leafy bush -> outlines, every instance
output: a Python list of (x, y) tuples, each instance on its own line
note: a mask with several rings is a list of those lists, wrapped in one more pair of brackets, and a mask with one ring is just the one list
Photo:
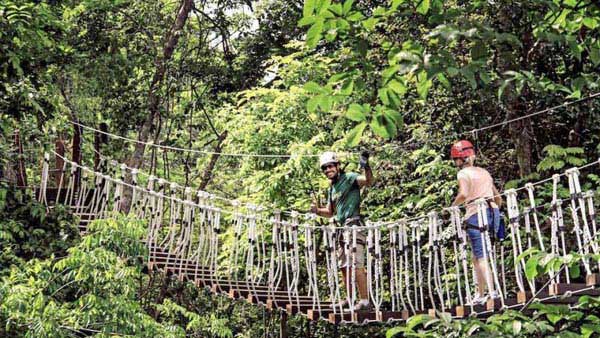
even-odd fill
[(46, 206), (38, 202), (22, 190), (2, 185), (0, 189), (0, 249), (0, 274), (11, 265), (17, 263), (20, 259), (27, 260), (34, 258), (47, 258), (54, 255), (60, 257), (65, 255), (67, 249), (80, 241), (79, 232), (72, 214), (62, 206), (58, 205), (50, 210), (46, 210)]

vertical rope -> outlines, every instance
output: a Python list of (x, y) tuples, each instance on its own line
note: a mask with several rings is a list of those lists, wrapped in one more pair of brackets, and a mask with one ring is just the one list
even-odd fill
[[(517, 199), (517, 193), (515, 189), (510, 189), (506, 191), (507, 209), (511, 233), (511, 240), (513, 248), (513, 257), (515, 276), (519, 291), (524, 293), (525, 289), (522, 275), (525, 273), (525, 264), (524, 259), (517, 259), (522, 254), (523, 250), (520, 242), (517, 237), (519, 234), (519, 209)], [(528, 281), (534, 294), (536, 293), (532, 281)]]
[(381, 244), (381, 223), (374, 231), (375, 257), (375, 293), (373, 297), (372, 297), (375, 310), (377, 315), (379, 316), (381, 305), (383, 301), (383, 284), (382, 277), (383, 273), (382, 269), (383, 259)]
[(280, 240), (279, 229), (281, 218), (281, 212), (278, 210), (274, 210), (274, 214), (270, 221), (272, 228), (270, 251), (270, 257), (268, 279), (267, 281), (268, 285), (268, 295), (270, 299), (275, 299), (275, 291), (278, 285), (277, 281), (279, 274), (281, 265), (280, 254)]
[[(400, 221), (400, 229), (401, 239), (399, 245), (401, 245), (404, 255), (404, 269), (400, 275), (400, 287), (402, 284), (402, 276), (404, 276), (404, 281), (406, 293), (407, 302), (409, 306), (412, 313), (414, 314), (416, 313), (415, 308), (416, 301), (415, 303), (411, 300), (410, 289), (410, 263), (408, 258), (409, 250), (409, 243), (413, 243), (413, 240), (409, 240), (406, 221)], [(416, 275), (416, 271), (414, 268), (414, 254), (413, 256), (413, 274)], [(414, 295), (416, 300), (416, 291), (415, 289)]]
[(421, 224), (417, 222), (415, 226), (416, 240), (416, 246), (415, 244), (416, 252), (417, 265), (418, 287), (420, 299), (420, 306), (421, 306), (420, 310), (423, 311), (425, 310), (424, 291), (424, 283), (423, 268), (421, 256), (421, 234), (420, 230)]
[[(575, 167), (566, 171), (566, 173), (568, 180), (570, 195), (570, 206), (578, 248), (578, 251), (585, 255), (589, 254), (589, 249), (587, 245), (583, 245), (584, 242), (591, 243), (591, 239), (586, 234), (587, 222), (584, 216), (584, 223), (583, 227), (581, 226), (578, 213), (578, 202), (581, 200), (581, 192), (578, 188), (578, 172)], [(591, 274), (588, 258), (582, 257), (582, 261), (587, 275)], [(585, 207), (583, 207), (582, 213), (585, 217)], [(581, 204), (580, 202), (579, 207), (581, 209)]]
[(48, 153), (44, 153), (44, 155), (42, 167), (42, 172), (40, 186), (40, 190), (38, 200), (41, 203), (47, 206), (48, 204), (46, 195), (49, 176), (49, 155)]
[(291, 236), (290, 241), (292, 245), (292, 250), (293, 256), (292, 267), (293, 279), (292, 277), (293, 295), (295, 296), (296, 300), (297, 307), (300, 308), (300, 305), (298, 289), (298, 284), (300, 277), (300, 263), (299, 254), (298, 231), (298, 212), (293, 212), (291, 216)]
[[(553, 181), (552, 204), (552, 216), (551, 220), (554, 228), (553, 234), (555, 234), (556, 249), (555, 254), (560, 255), (561, 248), (563, 257), (567, 255), (565, 236), (566, 227), (565, 227), (563, 222), (562, 205), (562, 200), (558, 198), (558, 184), (560, 181), (560, 175), (554, 174), (552, 177)], [(566, 282), (570, 284), (570, 278), (568, 269), (561, 269), (564, 271)], [(560, 273), (556, 277), (556, 283), (560, 283)], [(560, 236), (560, 244), (559, 241), (559, 234)]]
[(499, 282), (496, 264), (492, 255), (492, 248), (488, 228), (489, 230), (489, 224), (487, 214), (487, 203), (484, 199), (478, 200), (478, 216), (479, 224), (483, 226), (483, 230), (481, 235), (484, 248), (484, 259), (487, 260), (491, 269), (491, 277), (488, 270), (488, 275), (486, 279), (488, 284), (488, 290), (494, 289), (494, 284), (500, 299), (503, 308), (505, 306), (504, 302), (504, 298), (501, 287)]
[(335, 223), (333, 217), (329, 221), (329, 227), (326, 228), (326, 233), (328, 237), (328, 253), (326, 258), (330, 266), (328, 270), (330, 286), (331, 300), (334, 315), (339, 309), (340, 314), (343, 310), (341, 302), (341, 294), (339, 276), (339, 269), (338, 258), (336, 251), (339, 245), (338, 238), (335, 228)]

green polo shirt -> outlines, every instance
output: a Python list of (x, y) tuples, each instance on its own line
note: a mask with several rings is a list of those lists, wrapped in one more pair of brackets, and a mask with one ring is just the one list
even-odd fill
[(330, 187), (328, 199), (335, 209), (335, 219), (343, 226), (346, 220), (346, 219), (360, 215), (360, 188), (356, 179), (360, 175), (357, 173), (342, 173), (338, 178), (338, 180)]

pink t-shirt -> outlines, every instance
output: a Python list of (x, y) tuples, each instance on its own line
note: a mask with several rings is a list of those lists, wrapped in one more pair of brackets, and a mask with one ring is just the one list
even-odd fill
[[(481, 198), (492, 198), (494, 195), (494, 185), (493, 180), (488, 171), (482, 168), (472, 166), (461, 169), (457, 175), (457, 180), (465, 180), (467, 183), (466, 199), (465, 204), (467, 204), (465, 218), (466, 219), (477, 213), (477, 205), (474, 203), (469, 205), (469, 203), (473, 202)], [(497, 204), (490, 200), (492, 207), (497, 208)]]

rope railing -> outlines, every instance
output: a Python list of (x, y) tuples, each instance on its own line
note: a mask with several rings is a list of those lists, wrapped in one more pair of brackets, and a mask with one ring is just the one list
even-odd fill
[[(133, 190), (129, 215), (147, 221), (148, 231), (144, 239), (149, 251), (148, 264), (150, 269), (159, 269), (217, 292), (284, 309), (292, 313), (304, 313), (314, 318), (324, 318), (336, 323), (407, 319), (410, 315), (425, 313), (436, 315), (436, 311), (447, 312), (456, 317), (493, 312), (501, 309), (522, 307), (535, 295), (541, 299), (553, 297), (567, 289), (571, 292), (585, 292), (597, 284), (600, 262), (596, 258), (599, 252), (595, 207), (596, 191), (583, 191), (580, 172), (598, 162), (565, 171), (541, 182), (552, 182), (551, 197), (547, 202), (536, 191), (537, 183), (528, 183), (524, 187), (505, 191), (508, 215), (507, 240), (494, 240), (493, 227), (488, 222), (488, 205), (484, 199), (477, 201), (478, 230), (484, 245), (484, 257), (489, 267), (486, 290), (495, 290), (496, 299), (489, 298), (485, 304), (474, 304), (472, 291), (476, 287), (468, 252), (469, 245), (458, 206), (430, 212), (426, 218), (401, 219), (394, 222), (369, 222), (364, 226), (340, 227), (333, 224), (319, 227), (315, 216), (308, 217), (294, 212), (288, 216), (275, 209), (270, 216), (259, 207), (235, 202), (225, 207), (215, 207), (215, 199), (209, 194), (186, 187), (180, 188), (162, 179), (148, 179), (143, 187), (134, 176), (130, 183), (125, 182), (125, 167), (104, 162), (95, 170), (65, 158), (60, 179), (55, 187), (49, 179), (49, 154), (45, 154), (37, 199), (50, 207), (57, 202), (68, 205), (81, 217), (84, 231), (86, 221), (114, 216), (120, 209), (126, 189)], [(534, 249), (565, 258), (572, 252), (580, 253), (583, 277), (571, 276), (564, 267), (533, 278), (528, 277), (523, 254)], [(366, 311), (355, 310), (353, 306), (361, 297), (357, 288), (358, 268), (360, 259), (365, 259), (368, 298), (372, 308)], [(364, 236), (366, 252), (360, 257), (361, 236)], [(563, 281), (581, 286), (577, 290), (568, 289)], [(76, 184), (74, 177), (79, 169), (82, 173), (80, 183)], [(565, 199), (559, 191), (569, 191), (569, 197)], [(343, 269), (349, 282), (342, 279)]]
[[(119, 135), (95, 128), (79, 122), (70, 120), (70, 123), (83, 129), (87, 130), (132, 144), (138, 144), (154, 148), (171, 151), (208, 155), (215, 155), (247, 158), (251, 157), (258, 158), (278, 158), (287, 159), (295, 157), (318, 157), (320, 154), (271, 154), (249, 153), (238, 153), (218, 152), (212, 151), (178, 147), (162, 144), (158, 144), (151, 141), (143, 141)], [(554, 106), (550, 107), (521, 116), (478, 128), (461, 132), (453, 133), (441, 139), (447, 141), (454, 141), (458, 138), (471, 135), (475, 136), (480, 132), (512, 124), (513, 123), (536, 116), (550, 113), (560, 109), (564, 108), (592, 100), (600, 96), (600, 92), (595, 92), (581, 98), (568, 102), (563, 102)], [(412, 142), (410, 145), (406, 144), (398, 146), (394, 146), (387, 149), (406, 149), (410, 146), (423, 145), (425, 142)], [(346, 155), (359, 155), (358, 152), (347, 151), (339, 153)]]

